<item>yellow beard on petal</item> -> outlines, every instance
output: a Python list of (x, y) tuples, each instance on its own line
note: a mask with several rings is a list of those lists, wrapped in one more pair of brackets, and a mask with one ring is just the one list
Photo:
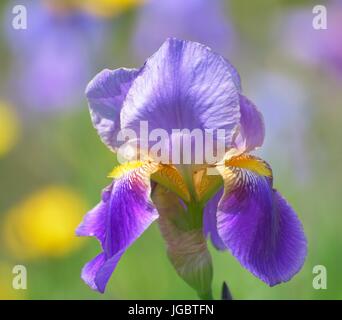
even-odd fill
[(111, 178), (117, 179), (121, 177), (125, 174), (133, 170), (140, 168), (144, 165), (145, 162), (141, 161), (129, 161), (131, 162), (126, 162), (116, 167), (109, 173), (108, 177)]
[(256, 157), (247, 154), (243, 154), (241, 155), (232, 157), (229, 159), (225, 161), (225, 166), (228, 167), (234, 167), (243, 168), (254, 172), (262, 176), (272, 177), (272, 171), (268, 164), (262, 160)]
[(109, 178), (118, 179), (124, 175), (135, 171), (135, 173), (145, 177), (154, 181), (162, 185), (168, 189), (174, 192), (179, 196), (185, 201), (190, 201), (190, 196), (188, 190), (182, 176), (180, 174), (175, 167), (171, 165), (159, 164), (151, 160), (146, 160), (144, 161), (132, 161), (124, 163), (116, 167), (112, 170), (108, 176)]

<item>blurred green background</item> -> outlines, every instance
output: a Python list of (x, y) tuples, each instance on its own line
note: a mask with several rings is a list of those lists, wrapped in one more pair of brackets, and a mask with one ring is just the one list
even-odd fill
[[(307, 42), (312, 42), (325, 50), (331, 49), (321, 39), (320, 31), (306, 32), (310, 24), (297, 25), (294, 33), (289, 32), (295, 25), (291, 17), (301, 12), (312, 18), (313, 1), (240, 0), (218, 1), (220, 17), (215, 17), (216, 11), (204, 10), (205, 6), (214, 6), (214, 0), (191, 1), (194, 8), (183, 8), (184, 1), (162, 10), (158, 7), (164, 0), (147, 3), (140, 1), (85, 1), (87, 7), (74, 1), (27, 1), (27, 30), (11, 30), (13, 1), (1, 1), (0, 79), (0, 299), (197, 299), (196, 293), (179, 278), (167, 258), (164, 244), (156, 224), (151, 227), (129, 249), (120, 262), (109, 283), (106, 293), (102, 295), (89, 289), (80, 278), (80, 271), (83, 265), (99, 252), (99, 244), (93, 239), (79, 239), (73, 234), (83, 215), (99, 201), (101, 189), (110, 183), (107, 174), (115, 165), (113, 154), (102, 144), (91, 124), (86, 100), (83, 93), (87, 82), (102, 68), (139, 67), (148, 56), (156, 50), (166, 34), (204, 42), (230, 60), (240, 72), (245, 93), (263, 112), (266, 125), (265, 147), (260, 151), (273, 168), (276, 186), (294, 207), (304, 226), (309, 246), (308, 257), (302, 270), (290, 282), (270, 288), (248, 272), (227, 252), (218, 252), (211, 246), (214, 268), (213, 294), (218, 299), (223, 281), (227, 281), (235, 299), (342, 299), (342, 249), (342, 214), (341, 195), (342, 163), (341, 151), (342, 131), (342, 48), (331, 55), (321, 55), (317, 58)], [(28, 273), (27, 291), (12, 289), (13, 265), (25, 265)], [(324, 40), (331, 36), (337, 44), (342, 36), (342, 11), (336, 1), (328, 2), (328, 31), (331, 13), (341, 10), (335, 32), (324, 34)], [(314, 265), (322, 265), (327, 268), (328, 286), (326, 290), (315, 290), (312, 285)], [(223, 27), (222, 35), (218, 36), (216, 31), (205, 35), (186, 13), (194, 11), (200, 1), (199, 20), (205, 30)], [(43, 44), (46, 38), (54, 53), (43, 69), (36, 72), (27, 69), (42, 65), (49, 50)], [(74, 63), (63, 65), (63, 58), (78, 57), (76, 61), (88, 64), (73, 70)], [(67, 15), (84, 14), (84, 20), (70, 23)], [(62, 102), (47, 93), (51, 85), (58, 97), (65, 96)], [(35, 8), (28, 6), (35, 2), (41, 11), (36, 19)], [(49, 21), (37, 26), (37, 21), (43, 21), (46, 10)], [(74, 37), (84, 37), (76, 47)], [(162, 31), (156, 20), (166, 23)], [(60, 78), (49, 83), (51, 74)], [(89, 69), (78, 79), (85, 66)], [(65, 67), (69, 72), (58, 74)]]

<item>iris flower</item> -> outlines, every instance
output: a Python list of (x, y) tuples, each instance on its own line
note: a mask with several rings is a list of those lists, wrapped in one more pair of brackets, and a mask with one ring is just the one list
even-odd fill
[(82, 278), (92, 289), (103, 292), (110, 277), (123, 254), (154, 221), (158, 221), (162, 235), (166, 242), (168, 257), (179, 275), (203, 298), (211, 298), (212, 263), (206, 240), (209, 236), (217, 249), (230, 251), (246, 269), (271, 286), (290, 280), (302, 267), (306, 254), (306, 241), (302, 226), (293, 209), (273, 186), (272, 168), (264, 161), (250, 153), (262, 144), (264, 139), (264, 128), (262, 116), (250, 100), (242, 94), (240, 78), (236, 70), (228, 61), (205, 46), (198, 43), (169, 38), (160, 48), (140, 69), (103, 70), (89, 84), (86, 91), (93, 123), (103, 142), (113, 151), (117, 151), (119, 147), (117, 135), (120, 130), (128, 128), (137, 132), (141, 121), (147, 121), (151, 129), (162, 128), (171, 134), (173, 129), (225, 129), (225, 155), (215, 163), (192, 164), (162, 163), (148, 157), (119, 165), (109, 174), (113, 181), (103, 190), (101, 202), (86, 215), (76, 232), (80, 236), (94, 236), (101, 242), (102, 252), (83, 267)]

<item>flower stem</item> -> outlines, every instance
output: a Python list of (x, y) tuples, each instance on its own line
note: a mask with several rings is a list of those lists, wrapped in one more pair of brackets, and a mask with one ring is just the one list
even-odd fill
[(198, 293), (199, 298), (202, 300), (213, 300), (213, 296), (211, 290), (209, 292), (203, 293)]

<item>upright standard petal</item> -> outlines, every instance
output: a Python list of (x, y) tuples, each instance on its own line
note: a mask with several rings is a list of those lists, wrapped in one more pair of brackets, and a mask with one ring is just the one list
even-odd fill
[(252, 102), (244, 96), (240, 94), (240, 111), (241, 115), (239, 131), (235, 139), (235, 147), (243, 152), (249, 152), (259, 147), (263, 144), (265, 134), (265, 130), (263, 118), (262, 114), (260, 112)]
[(162, 128), (170, 134), (173, 129), (210, 129), (214, 131), (218, 129), (224, 129), (226, 146), (230, 146), (237, 126), (240, 119), (239, 96), (239, 89), (236, 84), (236, 75), (232, 73), (232, 68), (226, 60), (206, 47), (198, 43), (173, 39), (167, 40), (153, 56), (146, 61), (143, 69), (132, 85), (123, 104), (121, 115), (121, 127), (132, 129), (139, 133), (140, 121), (148, 121), (149, 131), (158, 128)]
[(86, 91), (86, 95), (88, 100), (92, 121), (94, 126), (102, 140), (110, 149), (115, 150), (119, 145), (117, 139), (117, 135), (120, 129), (120, 114), (123, 102), (133, 82), (140, 70), (120, 68), (122, 69), (110, 70), (106, 69), (100, 72), (88, 85)]
[(111, 275), (122, 255), (126, 250), (148, 227), (159, 216), (150, 199), (150, 184), (149, 177), (154, 172), (156, 167), (149, 163), (143, 163), (138, 165), (133, 165), (125, 164), (123, 170), (117, 170), (117, 175), (110, 188), (103, 193), (102, 202), (89, 213), (86, 216), (83, 222), (79, 227), (77, 231), (78, 235), (96, 236), (102, 244), (103, 252), (94, 259), (85, 265), (82, 271), (82, 278), (92, 289), (104, 292), (107, 283)]
[(290, 280), (301, 268), (304, 262), (307, 250), (306, 241), (302, 226), (293, 209), (289, 205), (272, 186), (272, 175), (269, 166), (261, 160), (251, 156), (243, 155), (231, 159), (224, 170), (223, 175), (225, 191), (223, 196), (219, 203), (217, 215), (218, 232), (223, 242), (242, 265), (262, 280), (271, 286)]

